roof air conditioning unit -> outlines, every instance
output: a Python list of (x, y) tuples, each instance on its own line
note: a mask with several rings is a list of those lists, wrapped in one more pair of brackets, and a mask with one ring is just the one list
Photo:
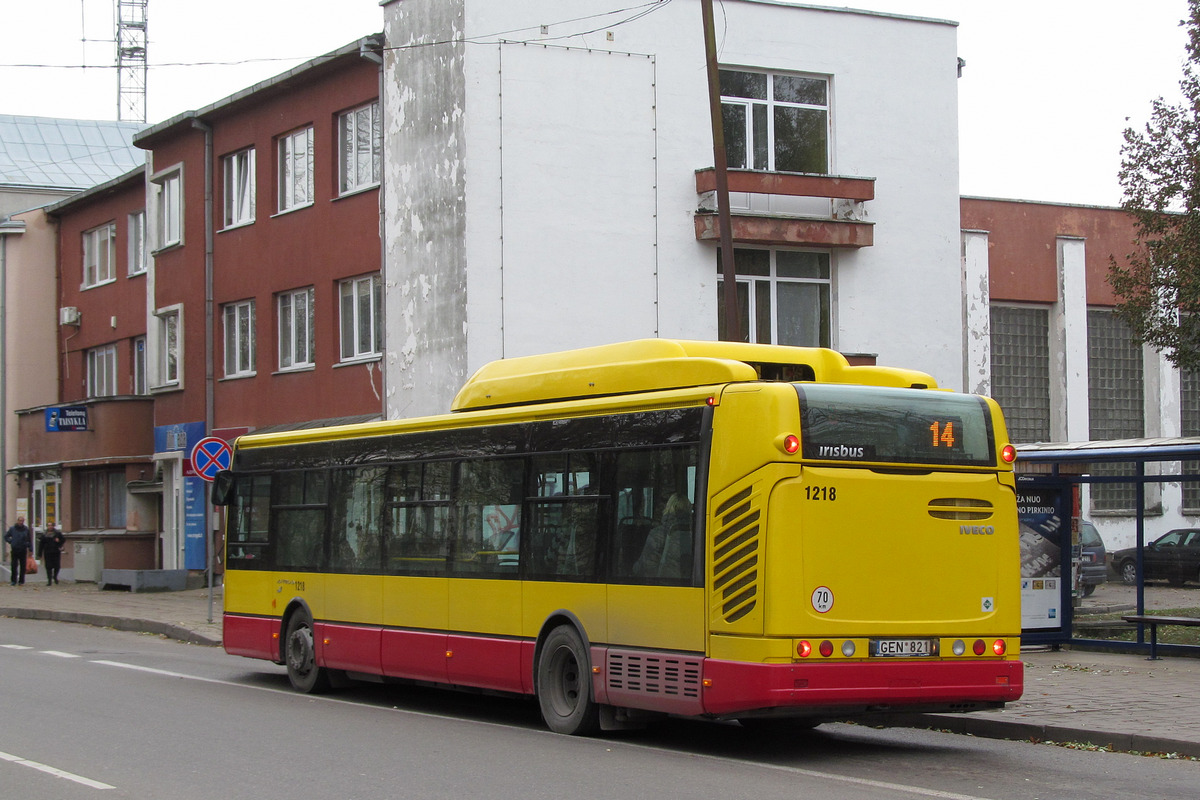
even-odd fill
[(80, 313), (78, 307), (61, 307), (59, 310), (59, 317), (60, 325), (79, 325), (80, 321)]

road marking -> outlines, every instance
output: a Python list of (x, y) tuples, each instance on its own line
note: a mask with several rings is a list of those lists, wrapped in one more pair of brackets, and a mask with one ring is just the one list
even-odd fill
[(60, 651), (45, 650), (43, 651), (39, 651), (41, 654), (70, 659), (81, 657), (79, 655)]
[(95, 789), (104, 790), (117, 788), (108, 784), (71, 773), (63, 770), (7, 753), (0, 752), (0, 759), (16, 764), (33, 768), (59, 778), (63, 778)]
[(33, 648), (29, 646), (26, 646), (11, 644), (0, 645), (0, 646), (6, 649), (19, 650), (32, 650)]
[[(886, 790), (942, 800), (989, 800), (983, 797), (876, 780), (789, 766), (770, 764), (720, 756), (708, 755), (709, 759), (748, 767), (770, 769), (820, 779)], [(191, 680), (246, 689), (271, 692), (291, 697), (302, 697), (308, 700), (360, 706), (357, 702), (324, 695), (303, 695), (292, 691), (259, 686), (251, 686), (244, 683), (215, 679), (108, 660), (96, 660), (88, 662), (175, 678)], [(366, 706), (378, 710), (426, 718), (462, 722), (463, 717), (433, 712), (423, 712), (404, 709)], [(669, 748), (625, 742), (626, 747), (676, 754), (682, 752)], [(503, 723), (471, 721), (472, 725), (492, 726), (511, 730), (513, 726)], [(561, 736), (549, 731), (532, 731), (547, 736)]]

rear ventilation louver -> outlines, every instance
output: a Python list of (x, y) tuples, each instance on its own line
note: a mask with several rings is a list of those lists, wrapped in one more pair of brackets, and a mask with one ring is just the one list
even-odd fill
[(929, 501), (928, 512), (933, 518), (951, 520), (982, 520), (990, 518), (993, 514), (993, 506), (989, 501), (969, 498), (940, 498)]
[(748, 614), (756, 607), (759, 588), (760, 511), (752, 494), (753, 487), (747, 487), (721, 504), (716, 510), (718, 526), (714, 538), (713, 567), (713, 585), (721, 616), (727, 622), (735, 622)]
[(607, 676), (610, 689), (645, 695), (653, 695), (671, 698), (698, 698), (700, 693), (700, 683), (701, 663), (699, 659), (690, 659), (633, 653), (626, 651), (610, 651), (607, 660)]

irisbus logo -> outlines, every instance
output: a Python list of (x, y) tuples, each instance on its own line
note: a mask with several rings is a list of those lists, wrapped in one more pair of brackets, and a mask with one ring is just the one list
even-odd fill
[(994, 535), (995, 531), (993, 526), (982, 526), (960, 525), (960, 535)]
[(863, 458), (865, 454), (865, 448), (860, 446), (856, 447), (841, 445), (819, 445), (817, 455), (818, 458)]

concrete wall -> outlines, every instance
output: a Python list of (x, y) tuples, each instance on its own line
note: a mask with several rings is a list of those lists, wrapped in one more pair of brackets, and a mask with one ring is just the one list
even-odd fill
[[(713, 164), (700, 9), (697, 3), (672, 3), (625, 25), (622, 15), (558, 24), (612, 8), (595, 0), (530, 0), (500, 4), (477, 0), (405, 0), (384, 5), (389, 51), (385, 68), (385, 267), (387, 274), (387, 415), (392, 418), (444, 411), (464, 378), (489, 360), (647, 336), (717, 338), (715, 247), (696, 241), (693, 217), (698, 204), (694, 171)], [(719, 48), (722, 65), (831, 75), (832, 173), (876, 178), (876, 198), (865, 205), (875, 228), (875, 246), (834, 253), (834, 347), (847, 352), (878, 353), (880, 363), (926, 370), (951, 389), (964, 385), (958, 210), (956, 31), (952, 24), (756, 0), (730, 0), (722, 5)], [(407, 44), (463, 39), (473, 42), (409, 48)]]

